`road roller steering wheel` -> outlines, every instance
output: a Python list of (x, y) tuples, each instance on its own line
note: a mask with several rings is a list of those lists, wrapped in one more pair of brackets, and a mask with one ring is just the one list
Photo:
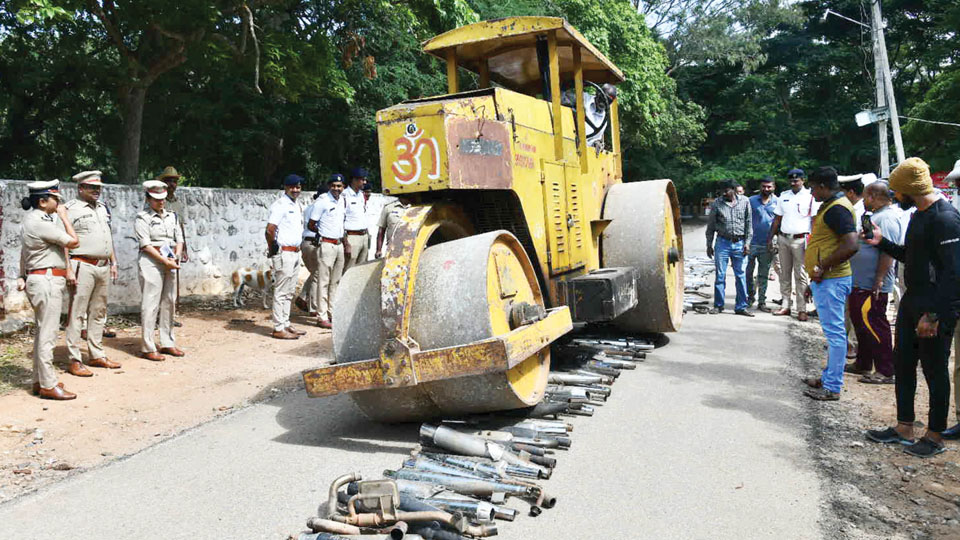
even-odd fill
[(604, 116), (597, 126), (591, 122), (589, 115), (584, 114), (584, 120), (587, 127), (586, 139), (592, 139), (597, 135), (603, 133), (609, 124), (609, 118), (610, 98), (600, 85), (589, 81), (584, 81), (584, 84), (588, 85), (594, 88), (595, 92), (594, 101), (598, 111), (602, 111)]

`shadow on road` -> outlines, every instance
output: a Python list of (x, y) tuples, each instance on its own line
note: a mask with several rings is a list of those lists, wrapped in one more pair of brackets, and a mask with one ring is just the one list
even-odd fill
[[(671, 359), (667, 352), (660, 358), (652, 358), (646, 363), (646, 367), (673, 378), (691, 382), (707, 382), (718, 391), (702, 397), (702, 403), (711, 408), (739, 411), (749, 414), (758, 420), (776, 425), (786, 430), (795, 430), (804, 415), (787, 373), (786, 358), (782, 367), (766, 367), (750, 360), (752, 354), (763, 354), (763, 346), (740, 337), (734, 338), (730, 328), (698, 327), (695, 340), (684, 344), (684, 348), (701, 361)], [(724, 352), (718, 344), (740, 338), (739, 354)], [(777, 325), (774, 321), (751, 320), (752, 330), (760, 332), (765, 324)], [(700, 315), (700, 317), (726, 317), (723, 315)]]
[(417, 428), (411, 424), (383, 424), (370, 421), (356, 407), (348, 395), (341, 395), (322, 398), (309, 398), (300, 386), (298, 390), (268, 404), (279, 406), (276, 418), (279, 425), (288, 431), (273, 440), (287, 444), (324, 447), (360, 453), (383, 453), (408, 454), (417, 441)]

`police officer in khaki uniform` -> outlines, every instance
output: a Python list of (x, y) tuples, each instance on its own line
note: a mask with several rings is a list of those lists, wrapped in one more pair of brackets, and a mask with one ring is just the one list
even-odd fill
[(75, 376), (93, 376), (83, 364), (79, 345), (84, 319), (89, 321), (86, 336), (89, 355), (88, 366), (113, 369), (121, 368), (121, 364), (109, 360), (104, 351), (102, 341), (107, 315), (107, 306), (109, 283), (117, 278), (118, 273), (110, 225), (110, 214), (106, 206), (99, 200), (103, 184), (100, 171), (84, 171), (71, 178), (78, 184), (78, 198), (65, 204), (69, 221), (72, 225), (80, 242), (79, 246), (69, 251), (69, 263), (67, 267), (67, 283), (74, 288), (71, 298), (70, 315), (66, 332), (66, 341), (70, 364), (68, 371)]
[(312, 317), (316, 317), (318, 309), (317, 298), (317, 287), (319, 255), (319, 240), (316, 234), (306, 226), (317, 198), (322, 194), (319, 190), (313, 197), (314, 201), (305, 208), (303, 212), (304, 223), (302, 236), (301, 249), (302, 262), (310, 273), (294, 303), (299, 309), (306, 312)]
[[(179, 262), (188, 262), (189, 258), (188, 253), (188, 245), (186, 239), (186, 231), (187, 217), (184, 204), (182, 200), (176, 196), (176, 192), (181, 176), (173, 166), (167, 166), (156, 179), (165, 183), (167, 188), (167, 196), (165, 210), (175, 214), (179, 222), (181, 231), (183, 235), (183, 248)], [(180, 291), (180, 275), (177, 271), (176, 296), (174, 322), (174, 327), (180, 327), (181, 323), (177, 320), (178, 316)]]
[[(140, 282), (142, 291), (141, 312), (142, 339), (141, 344), (142, 357), (152, 361), (164, 361), (163, 353), (180, 358), (186, 354), (176, 347), (173, 332), (173, 322), (176, 297), (176, 275), (180, 267), (179, 262), (183, 249), (183, 233), (175, 214), (165, 210), (167, 188), (165, 183), (157, 180), (152, 180), (143, 183), (149, 208), (138, 213), (135, 223), (135, 230), (140, 249), (138, 262)], [(159, 351), (153, 339), (159, 312)]]
[(181, 262), (189, 262), (185, 230), (187, 222), (187, 218), (183, 201), (175, 195), (181, 176), (174, 167), (168, 165), (156, 179), (162, 181), (166, 185), (167, 191), (165, 210), (176, 214), (182, 232), (184, 236), (184, 246), (181, 255)]
[(22, 208), (27, 211), (22, 223), (20, 268), (17, 289), (24, 290), (34, 311), (37, 329), (33, 352), (33, 393), (45, 399), (60, 400), (76, 399), (76, 395), (64, 389), (53, 366), (53, 351), (57, 338), (66, 274), (65, 248), (74, 249), (80, 244), (69, 220), (65, 207), (59, 205), (59, 180), (28, 183), (29, 196), (21, 201)]
[(347, 242), (344, 246), (345, 263), (343, 269), (344, 273), (352, 266), (366, 262), (368, 258), (368, 247), (369, 239), (366, 212), (366, 200), (363, 195), (362, 188), (366, 181), (367, 171), (362, 168), (356, 168), (351, 171), (349, 186), (343, 192), (341, 196), (344, 200), (345, 206), (345, 218), (344, 225), (347, 236)]
[(377, 239), (375, 257), (378, 259), (382, 257), (383, 246), (385, 240), (389, 240), (400, 221), (401, 216), (410, 206), (409, 200), (403, 197), (396, 198), (384, 205), (379, 218), (378, 225), (379, 229)]

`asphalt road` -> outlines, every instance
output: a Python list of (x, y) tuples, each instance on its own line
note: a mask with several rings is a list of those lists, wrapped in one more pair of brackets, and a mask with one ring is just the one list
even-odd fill
[[(559, 466), (545, 487), (558, 497), (558, 506), (536, 518), (522, 517), (513, 523), (501, 523), (499, 539), (820, 538), (820, 483), (807, 449), (797, 388), (782, 369), (787, 352), (784, 322), (765, 315), (750, 320), (732, 315), (689, 315), (668, 346), (657, 351), (636, 371), (625, 373), (615, 385), (612, 399), (592, 418), (575, 418), (572, 449), (559, 455)], [(330, 480), (352, 470), (373, 478), (386, 468), (397, 468), (416, 441), (416, 425), (383, 426), (366, 422), (346, 396), (312, 400), (297, 392), (248, 408), (192, 430), (111, 465), (78, 475), (29, 496), (0, 505), (0, 538), (8, 539), (181, 539), (283, 539), (303, 529), (306, 520), (325, 500)], [(703, 253), (702, 229), (688, 230), (685, 241), (688, 254)]]

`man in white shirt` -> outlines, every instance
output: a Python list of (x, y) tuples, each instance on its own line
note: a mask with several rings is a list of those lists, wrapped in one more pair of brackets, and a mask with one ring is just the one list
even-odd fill
[(809, 278), (804, 267), (804, 258), (806, 246), (806, 238), (811, 230), (812, 218), (819, 208), (809, 189), (804, 189), (804, 171), (800, 169), (791, 169), (788, 173), (791, 189), (783, 192), (779, 195), (767, 248), (771, 248), (776, 240), (780, 259), (780, 273), (779, 277), (782, 299), (782, 308), (772, 314), (779, 316), (789, 316), (791, 312), (791, 295), (796, 299), (797, 319), (805, 322), (808, 318), (804, 294), (809, 284)]
[(271, 205), (265, 235), (273, 268), (274, 290), (272, 313), (274, 328), (272, 336), (277, 339), (297, 339), (306, 332), (294, 329), (290, 323), (290, 310), (297, 284), (300, 260), (300, 247), (303, 235), (303, 215), (297, 200), (301, 192), (302, 177), (291, 173), (284, 180), (284, 194)]
[(345, 231), (345, 200), (342, 194), (344, 187), (343, 175), (333, 174), (328, 181), (328, 191), (319, 196), (313, 206), (306, 226), (318, 235), (318, 271), (315, 289), (317, 301), (317, 323), (321, 328), (332, 329), (332, 302), (345, 265), (345, 244), (348, 238)]
[(311, 316), (316, 317), (317, 313), (316, 283), (318, 271), (318, 261), (319, 257), (316, 233), (308, 229), (308, 221), (316, 200), (322, 193), (318, 190), (313, 197), (314, 201), (309, 204), (303, 211), (303, 229), (301, 247), (302, 262), (309, 271), (309, 275), (297, 297), (294, 301), (294, 305)]
[(367, 261), (369, 237), (366, 215), (366, 201), (362, 191), (362, 187), (366, 181), (367, 171), (362, 168), (355, 168), (351, 171), (349, 187), (343, 190), (342, 196), (345, 206), (345, 218), (344, 225), (347, 237), (347, 243), (344, 247), (345, 259), (344, 272), (354, 265), (362, 263)]

